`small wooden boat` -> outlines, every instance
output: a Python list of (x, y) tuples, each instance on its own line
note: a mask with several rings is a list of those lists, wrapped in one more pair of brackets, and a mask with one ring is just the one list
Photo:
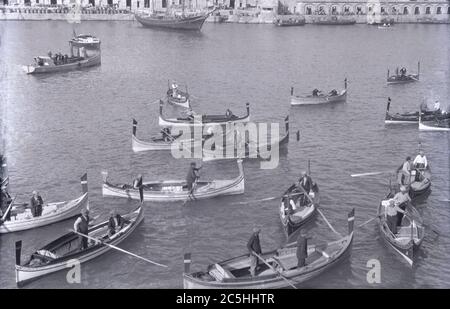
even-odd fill
[(185, 92), (179, 89), (177, 84), (176, 83), (172, 83), (168, 88), (166, 95), (167, 97), (167, 102), (173, 105), (185, 108), (190, 108), (190, 97), (186, 86), (186, 88)]
[(36, 228), (51, 224), (71, 218), (78, 215), (81, 209), (88, 204), (87, 174), (85, 174), (81, 177), (82, 195), (76, 199), (68, 201), (53, 203), (49, 203), (43, 206), (42, 211), (42, 215), (38, 217), (33, 217), (30, 208), (24, 208), (27, 204), (11, 207), (11, 219), (0, 224), (0, 234), (14, 232)]
[(378, 25), (378, 29), (387, 30), (391, 29), (393, 28), (390, 23), (383, 23), (385, 24)]
[(406, 74), (406, 68), (402, 68), (399, 73), (397, 67), (396, 74), (394, 75), (390, 75), (390, 72), (388, 68), (387, 75), (387, 83), (388, 85), (393, 84), (402, 84), (419, 81), (420, 69), (420, 62), (418, 62), (418, 67), (417, 74)]
[(301, 26), (305, 25), (305, 18), (299, 15), (278, 15), (275, 21), (275, 25), (276, 25), (280, 27)]
[(406, 208), (407, 213), (402, 220), (401, 226), (397, 227), (397, 233), (394, 235), (388, 226), (386, 216), (386, 208), (389, 204), (389, 200), (395, 195), (393, 193), (389, 193), (386, 198), (379, 205), (377, 215), (380, 232), (383, 238), (387, 243), (391, 247), (406, 260), (409, 265), (413, 266), (414, 252), (418, 249), (422, 242), (425, 234), (425, 229), (420, 215), (414, 207), (409, 206)]
[(295, 243), (288, 244), (279, 249), (261, 254), (262, 259), (266, 262), (259, 261), (260, 269), (253, 278), (249, 272), (251, 260), (248, 254), (243, 255), (227, 260), (210, 265), (203, 271), (190, 273), (190, 267), (191, 261), (189, 253), (185, 255), (185, 268), (183, 276), (183, 284), (185, 289), (256, 289), (279, 288), (287, 287), (291, 284), (299, 284), (311, 279), (330, 269), (344, 259), (350, 253), (353, 237), (354, 209), (348, 215), (348, 235), (338, 240), (320, 245), (308, 245), (307, 250), (308, 256), (306, 260), (306, 266), (298, 268), (296, 254), (297, 248)]
[(94, 242), (89, 244), (88, 248), (83, 250), (79, 249), (80, 240), (78, 235), (73, 232), (69, 232), (39, 249), (34, 252), (25, 264), (21, 264), (21, 255), (22, 241), (16, 242), (16, 264), (15, 269), (17, 286), (22, 286), (28, 282), (49, 274), (62, 270), (69, 270), (72, 266), (69, 261), (74, 260), (81, 264), (93, 259), (109, 251), (111, 248), (104, 244), (117, 245), (127, 238), (136, 228), (143, 218), (143, 210), (141, 205), (135, 210), (122, 216), (126, 220), (123, 228), (110, 237), (108, 234), (108, 220), (89, 228), (88, 235), (95, 238), (100, 239), (103, 243)]
[(411, 170), (411, 179), (402, 181), (403, 175), (400, 168), (397, 172), (397, 183), (401, 185), (406, 185), (409, 189), (409, 194), (411, 198), (417, 197), (429, 191), (431, 187), (431, 172), (429, 166), (423, 170), (415, 169)]
[(193, 151), (194, 147), (202, 147), (203, 141), (212, 135), (206, 135), (203, 140), (200, 140), (189, 137), (187, 138), (180, 133), (175, 135), (169, 134), (171, 135), (164, 139), (166, 133), (162, 133), (157, 136), (151, 137), (150, 141), (142, 141), (136, 137), (137, 126), (138, 122), (133, 118), (132, 148), (133, 152), (154, 151), (170, 151), (176, 148), (188, 147), (188, 149)]
[[(152, 181), (143, 183), (143, 195), (144, 201), (170, 202), (175, 201), (185, 201), (189, 199), (197, 200), (211, 198), (225, 195), (244, 194), (244, 172), (242, 164), (242, 160), (238, 160), (239, 175), (235, 179), (227, 180), (197, 181), (193, 192), (188, 191), (185, 180)], [(102, 188), (103, 196), (112, 196), (133, 199), (140, 199), (139, 190), (128, 184), (113, 184), (108, 181), (108, 173), (103, 171), (103, 186)]]
[(200, 31), (205, 21), (214, 10), (206, 12), (200, 12), (187, 15), (183, 13), (179, 15), (175, 13), (171, 15), (152, 12), (150, 14), (144, 12), (135, 14), (135, 19), (145, 27), (166, 29), (179, 30), (189, 30)]
[(338, 92), (334, 90), (327, 94), (322, 94), (318, 93), (317, 95), (312, 95), (300, 96), (294, 95), (294, 89), (295, 88), (291, 87), (291, 105), (307, 105), (324, 104), (331, 103), (346, 102), (347, 94), (347, 79), (345, 79), (344, 84), (345, 88), (338, 93)]
[(317, 184), (314, 184), (310, 192), (306, 193), (304, 189), (293, 184), (283, 195), (281, 199), (280, 212), (280, 219), (287, 235), (287, 237), (314, 218), (317, 208), (319, 205), (319, 190)]
[[(419, 118), (419, 130), (422, 131), (450, 131), (450, 117), (443, 119), (439, 119), (437, 118), (424, 123), (423, 120), (424, 116), (422, 114)], [(450, 113), (447, 113), (447, 115), (450, 115)]]
[(100, 39), (92, 35), (88, 34), (82, 34), (76, 35), (74, 32), (74, 36), (70, 41), (70, 43), (74, 46), (84, 47), (91, 48), (99, 48), (101, 43)]
[(182, 127), (190, 126), (200, 126), (221, 125), (225, 125), (228, 123), (244, 123), (250, 121), (250, 108), (249, 103), (246, 103), (247, 114), (245, 116), (239, 117), (230, 112), (229, 114), (221, 115), (199, 115), (195, 116), (191, 115), (187, 117), (175, 118), (165, 118), (163, 115), (163, 101), (160, 101), (160, 105), (159, 126), (184, 126)]
[[(385, 121), (386, 124), (417, 124), (419, 121), (419, 111), (415, 112), (401, 113), (390, 114), (390, 107), (391, 101), (389, 97), (386, 110)], [(422, 116), (421, 116), (424, 121), (431, 121), (437, 119), (442, 120), (450, 118), (450, 113), (443, 113), (440, 109), (433, 111), (421, 111)]]
[[(204, 144), (203, 155), (202, 160), (206, 162), (207, 161), (226, 159), (236, 159), (240, 158), (253, 159), (260, 159), (262, 158), (269, 159), (262, 155), (265, 152), (269, 153), (277, 144), (279, 150), (287, 148), (289, 141), (289, 115), (285, 119), (285, 135), (280, 138), (278, 137), (273, 138), (270, 142), (259, 143), (256, 137), (250, 141), (250, 134), (248, 135), (241, 133), (238, 129), (234, 129), (230, 132), (226, 132), (224, 135), (224, 139), (223, 144), (219, 146), (214, 144), (212, 148), (208, 150)], [(227, 143), (233, 143), (234, 149), (232, 154), (228, 153)], [(241, 145), (238, 138), (234, 136), (246, 136), (245, 144)], [(229, 140), (228, 136), (231, 136), (231, 141)]]
[(28, 74), (50, 73), (63, 72), (85, 68), (99, 65), (101, 62), (101, 57), (100, 53), (90, 57), (79, 57), (77, 56), (69, 57), (66, 63), (55, 63), (54, 60), (47, 56), (39, 56), (35, 58), (35, 64), (24, 66), (24, 71)]

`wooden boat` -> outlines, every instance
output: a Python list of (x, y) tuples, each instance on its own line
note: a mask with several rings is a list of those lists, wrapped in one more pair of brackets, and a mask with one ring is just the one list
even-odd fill
[[(261, 152), (270, 152), (278, 143), (278, 149), (281, 150), (288, 147), (289, 139), (289, 115), (285, 119), (285, 135), (280, 138), (278, 136), (269, 142), (259, 143), (259, 140), (255, 141), (249, 141), (249, 136), (239, 132), (238, 130), (234, 130), (231, 132), (226, 132), (224, 135), (225, 140), (223, 145), (213, 145), (212, 149), (206, 149), (205, 144), (203, 148), (203, 155), (202, 160), (206, 162), (207, 161), (226, 159), (235, 159), (242, 158), (253, 159), (264, 158)], [(240, 145), (237, 137), (235, 138), (235, 134), (241, 136), (246, 135), (246, 140), (244, 145)], [(234, 150), (232, 154), (227, 153), (227, 143), (234, 143)], [(231, 135), (231, 141), (227, 138)]]
[(166, 95), (167, 97), (167, 102), (173, 105), (185, 108), (190, 108), (190, 97), (186, 87), (185, 91), (178, 89), (178, 85), (174, 83), (171, 84), (173, 85), (169, 85)]
[(16, 264), (15, 269), (17, 286), (22, 286), (26, 283), (41, 277), (58, 271), (70, 269), (72, 266), (69, 261), (75, 260), (81, 264), (93, 259), (112, 249), (104, 244), (117, 245), (127, 238), (136, 228), (143, 218), (143, 210), (141, 205), (135, 210), (122, 216), (126, 220), (123, 228), (111, 237), (108, 236), (108, 225), (109, 219), (103, 222), (89, 228), (88, 235), (94, 237), (103, 241), (105, 243), (98, 243), (96, 242), (90, 243), (87, 249), (80, 250), (79, 245), (80, 243), (79, 236), (73, 232), (69, 232), (39, 249), (34, 252), (25, 264), (21, 264), (21, 255), (22, 241), (16, 242)]
[(294, 89), (295, 88), (291, 87), (291, 105), (305, 105), (324, 104), (331, 103), (346, 102), (347, 94), (347, 79), (345, 79), (344, 84), (345, 88), (338, 93), (337, 91), (335, 94), (331, 93), (325, 94), (319, 94), (315, 96), (313, 95), (300, 96), (294, 95)]
[(389, 200), (395, 195), (393, 193), (389, 193), (386, 198), (379, 205), (377, 214), (378, 220), (378, 225), (382, 236), (389, 246), (391, 247), (406, 260), (409, 265), (412, 266), (414, 258), (414, 253), (419, 247), (425, 235), (425, 228), (424, 228), (421, 216), (415, 208), (410, 206), (407, 207), (407, 215), (403, 217), (401, 226), (397, 227), (397, 234), (394, 235), (388, 226), (386, 216), (386, 208), (389, 204)]
[(188, 149), (193, 151), (194, 147), (201, 147), (204, 140), (212, 136), (210, 135), (206, 135), (203, 140), (200, 140), (189, 137), (187, 138), (180, 133), (175, 135), (170, 135), (171, 137), (165, 140), (162, 133), (157, 136), (151, 137), (150, 141), (142, 141), (136, 137), (137, 126), (138, 122), (133, 118), (132, 148), (133, 152), (154, 151), (171, 151), (171, 149), (177, 148), (188, 147)]
[[(177, 118), (165, 118), (163, 115), (163, 101), (160, 101), (160, 105), (159, 126), (184, 126), (182, 127), (190, 126), (200, 126), (221, 125), (225, 125), (228, 123), (244, 123), (250, 121), (250, 108), (249, 103), (246, 103), (247, 114), (245, 116), (239, 117), (233, 114), (226, 115), (204, 115), (192, 116)], [(197, 116), (200, 121), (197, 121)]]
[[(176, 180), (156, 181), (144, 182), (143, 187), (143, 196), (145, 201), (169, 202), (174, 201), (185, 201), (189, 199), (197, 200), (211, 198), (225, 195), (244, 194), (244, 172), (241, 159), (237, 161), (239, 170), (239, 174), (236, 178), (229, 180), (198, 181), (192, 194), (187, 189), (185, 180)], [(139, 190), (128, 184), (113, 184), (108, 181), (108, 173), (103, 171), (103, 186), (102, 188), (103, 196), (112, 196), (133, 199), (140, 199)]]
[(55, 64), (54, 60), (49, 57), (45, 56), (39, 56), (35, 58), (35, 64), (28, 65), (24, 67), (25, 73), (30, 74), (49, 73), (64, 72), (74, 70), (100, 65), (101, 63), (101, 57), (100, 53), (90, 57), (79, 57), (77, 56), (69, 57), (67, 63)]
[[(391, 101), (388, 97), (387, 109), (386, 107), (385, 124), (417, 124), (419, 121), (419, 111), (415, 112), (401, 113), (390, 114), (390, 105)], [(444, 113), (439, 109), (435, 111), (421, 111), (422, 116), (421, 116), (424, 121), (431, 121), (437, 119), (442, 120), (450, 118), (450, 113)]]
[(189, 253), (185, 255), (185, 270), (183, 276), (183, 284), (185, 289), (257, 289), (280, 288), (289, 287), (288, 281), (292, 284), (299, 284), (311, 279), (330, 269), (341, 261), (350, 253), (353, 236), (354, 209), (348, 215), (348, 235), (338, 240), (320, 245), (308, 245), (307, 249), (308, 255), (306, 262), (306, 266), (298, 268), (297, 264), (296, 249), (297, 251), (296, 243), (291, 243), (284, 246), (279, 249), (260, 254), (267, 264), (259, 263), (261, 268), (253, 278), (249, 271), (251, 260), (248, 254), (243, 255), (227, 260), (210, 265), (203, 271), (190, 273), (190, 267), (191, 261)]
[(390, 23), (383, 23), (385, 24), (378, 25), (378, 29), (387, 30), (392, 29), (392, 27)]
[(275, 25), (282, 27), (298, 26), (302, 26), (305, 25), (305, 18), (299, 15), (278, 15), (275, 21)]
[(417, 74), (406, 74), (406, 72), (406, 68), (401, 68), (405, 71), (402, 75), (402, 73), (395, 72), (397, 73), (394, 75), (390, 75), (390, 72), (388, 68), (387, 75), (387, 83), (388, 85), (393, 84), (402, 84), (419, 81), (420, 69), (420, 62), (418, 62), (418, 67)]
[(76, 199), (68, 201), (54, 203), (50, 203), (43, 205), (42, 215), (38, 217), (33, 217), (31, 213), (31, 209), (20, 206), (13, 206), (11, 209), (11, 220), (0, 224), (0, 234), (14, 232), (31, 229), (44, 226), (71, 218), (78, 215), (80, 213), (80, 209), (87, 206), (88, 202), (87, 174), (85, 174), (81, 177), (82, 195)]
[[(420, 170), (414, 169), (411, 172), (411, 180), (406, 180), (406, 183), (402, 181), (402, 177), (401, 168), (398, 169), (397, 174), (397, 183), (401, 185), (404, 184), (409, 188), (409, 194), (412, 199), (428, 192), (431, 187), (431, 172), (429, 166), (424, 170)], [(421, 173), (417, 181), (416, 179), (416, 174)]]
[(82, 34), (76, 35), (74, 32), (74, 36), (70, 41), (70, 43), (74, 46), (76, 46), (99, 49), (101, 42), (97, 37), (89, 34)]
[(312, 23), (318, 25), (352, 25), (356, 24), (356, 19), (352, 17), (348, 16), (326, 16), (322, 17), (318, 17), (314, 19)]
[[(317, 208), (319, 205), (319, 190), (317, 184), (314, 184), (312, 190), (308, 193), (306, 193), (304, 189), (294, 184), (282, 195), (280, 206), (280, 219), (287, 235), (288, 236), (313, 219), (316, 213)], [(308, 198), (305, 194), (309, 195)]]
[(135, 14), (135, 19), (145, 27), (166, 29), (179, 30), (189, 30), (200, 31), (205, 21), (215, 10), (210, 11), (206, 12), (200, 12), (188, 14), (185, 14), (183, 9), (182, 15), (177, 13), (171, 14), (151, 12), (150, 14), (144, 12)]
[[(434, 119), (433, 121), (429, 121), (424, 123), (423, 120), (424, 116), (422, 114), (419, 118), (419, 130), (422, 131), (450, 131), (450, 116), (449, 118), (441, 119)], [(450, 113), (447, 114), (450, 115)]]

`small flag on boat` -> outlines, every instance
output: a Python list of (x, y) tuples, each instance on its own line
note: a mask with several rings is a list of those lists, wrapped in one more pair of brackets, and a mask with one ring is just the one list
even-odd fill
[(355, 210), (354, 208), (349, 212), (348, 217), (348, 234), (351, 234), (353, 232), (354, 226), (354, 220)]
[(300, 132), (299, 129), (296, 133), (296, 138), (298, 142), (300, 139)]

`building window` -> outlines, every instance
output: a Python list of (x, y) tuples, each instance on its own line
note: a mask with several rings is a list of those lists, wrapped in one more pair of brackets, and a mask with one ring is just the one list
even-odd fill
[(385, 8), (383, 7), (381, 7), (381, 12), (382, 14), (385, 13)]
[(437, 7), (436, 15), (437, 14), (441, 14), (442, 12), (442, 11), (441, 7)]
[(126, 6), (131, 8), (132, 5), (131, 0), (126, 0)]
[(150, 0), (144, 0), (144, 8), (149, 8), (150, 6)]
[(409, 11), (407, 7), (404, 7), (403, 13), (404, 15), (408, 15), (409, 13)]
[(306, 15), (312, 15), (312, 8), (310, 7), (306, 7)]
[(420, 10), (419, 7), (415, 7), (414, 13), (415, 15), (419, 15), (420, 14)]
[(368, 10), (370, 12), (372, 12), (372, 7), (369, 7)]
[(392, 7), (392, 14), (396, 14), (397, 12), (397, 8), (396, 7)]
[(344, 12), (349, 13), (350, 12), (350, 8), (347, 6), (344, 7)]
[(431, 8), (430, 7), (426, 7), (426, 12), (424, 13), (428, 14), (431, 14)]
[(167, 0), (162, 0), (162, 8), (167, 8)]
[(331, 14), (334, 15), (337, 13), (337, 9), (336, 6), (332, 6), (331, 9)]
[(360, 7), (356, 7), (356, 14), (359, 14), (357, 15), (362, 14), (362, 8)]
[[(95, 0), (89, 0), (89, 3), (93, 6), (95, 6)], [(56, 2), (56, 1), (55, 0), (55, 2)]]

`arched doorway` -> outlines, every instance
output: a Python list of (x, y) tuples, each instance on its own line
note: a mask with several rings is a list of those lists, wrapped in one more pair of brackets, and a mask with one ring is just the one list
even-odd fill
[(131, 0), (126, 0), (126, 7), (130, 7), (131, 9), (132, 4)]
[(425, 14), (431, 14), (431, 8), (430, 7), (426, 7), (426, 11)]
[(408, 7), (404, 7), (403, 11), (403, 15), (408, 15), (409, 13)]
[(436, 14), (442, 14), (442, 8), (441, 7), (437, 7)]
[(312, 9), (309, 5), (307, 8), (306, 6), (306, 13), (305, 11), (306, 15), (312, 15)]
[(448, 7), (447, 12), (447, 14), (450, 14), (450, 7)]
[(415, 7), (414, 12), (415, 15), (419, 15), (420, 13), (420, 8), (419, 7)]
[(111, 6), (112, 8), (113, 4), (113, 0), (108, 0), (107, 2), (108, 6)]
[(336, 6), (332, 6), (331, 9), (331, 13), (332, 15), (336, 15), (337, 13), (337, 7)]

